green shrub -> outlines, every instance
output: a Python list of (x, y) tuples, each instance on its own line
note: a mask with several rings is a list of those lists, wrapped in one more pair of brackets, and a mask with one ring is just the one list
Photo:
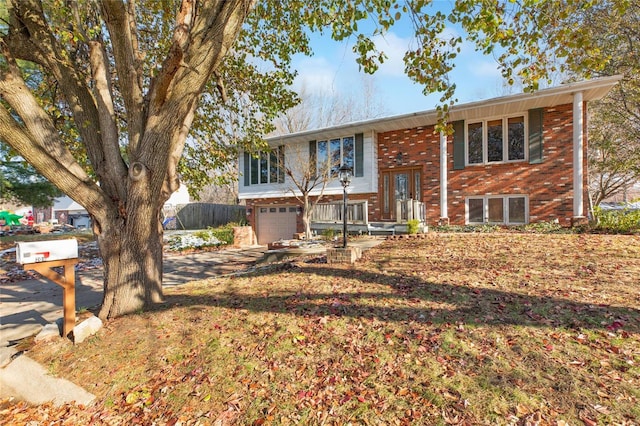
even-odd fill
[(412, 219), (407, 221), (407, 230), (409, 234), (414, 235), (412, 234), (417, 234), (419, 228), (420, 222), (420, 221), (416, 219)]
[(322, 231), (322, 236), (324, 240), (329, 241), (333, 241), (335, 238), (337, 233), (335, 232), (337, 231), (332, 228), (327, 228)]
[(597, 230), (613, 233), (630, 233), (640, 231), (640, 210), (632, 210), (628, 209), (618, 210), (604, 210), (598, 206), (594, 208), (594, 214), (596, 218), (596, 224), (594, 228)]

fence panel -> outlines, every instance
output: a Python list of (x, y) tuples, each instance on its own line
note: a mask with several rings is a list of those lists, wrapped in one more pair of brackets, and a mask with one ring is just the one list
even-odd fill
[(172, 206), (165, 208), (165, 219), (163, 223), (166, 229), (205, 229), (208, 227), (216, 227), (224, 225), (231, 222), (243, 223), (246, 219), (246, 206), (205, 203), (191, 203), (186, 205)]

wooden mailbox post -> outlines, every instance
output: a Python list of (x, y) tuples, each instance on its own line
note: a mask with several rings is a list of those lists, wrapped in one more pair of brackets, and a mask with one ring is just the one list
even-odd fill
[[(24, 270), (34, 270), (63, 288), (63, 336), (68, 338), (76, 323), (75, 301), (75, 266), (78, 262), (78, 250), (77, 239), (58, 240), (33, 242), (17, 242), (16, 255), (17, 263), (22, 264)], [(62, 267), (63, 273), (61, 274), (54, 270), (55, 267)]]

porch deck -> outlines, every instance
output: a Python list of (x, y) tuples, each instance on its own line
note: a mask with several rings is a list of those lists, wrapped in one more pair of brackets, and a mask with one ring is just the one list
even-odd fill
[[(411, 199), (403, 201), (399, 199), (396, 204), (395, 217), (400, 219), (395, 221), (373, 222), (368, 221), (368, 202), (360, 200), (349, 201), (347, 205), (347, 233), (351, 234), (386, 235), (393, 235), (407, 232), (407, 221), (412, 220), (418, 220), (420, 229), (424, 229), (426, 217), (424, 203)], [(339, 202), (319, 203), (314, 210), (311, 220), (311, 229), (318, 234), (330, 229), (340, 233), (343, 228), (343, 204)]]

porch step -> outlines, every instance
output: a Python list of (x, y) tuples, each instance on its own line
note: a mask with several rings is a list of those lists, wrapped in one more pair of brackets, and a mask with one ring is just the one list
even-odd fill
[(375, 233), (379, 233), (395, 235), (395, 224), (379, 223), (369, 223), (367, 226), (367, 230), (369, 235), (373, 235)]

